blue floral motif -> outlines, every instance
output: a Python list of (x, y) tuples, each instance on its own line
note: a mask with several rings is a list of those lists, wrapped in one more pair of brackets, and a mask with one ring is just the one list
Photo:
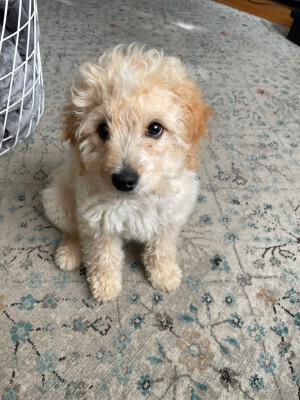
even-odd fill
[(282, 344), (284, 343), (280, 342), (279, 346), (278, 346), (280, 350), (279, 349), (279, 354), (282, 356), (290, 352), (291, 351), (290, 349), (290, 345), (284, 345)]
[(229, 336), (226, 337), (222, 339), (222, 340), (229, 343), (230, 344), (235, 347), (239, 349), (240, 349), (240, 345), (238, 341), (235, 339)]
[(82, 300), (85, 305), (89, 308), (93, 309), (94, 308), (98, 305), (98, 302), (93, 298), (85, 298)]
[(134, 314), (132, 318), (130, 320), (130, 325), (134, 327), (134, 329), (140, 329), (145, 320), (145, 316), (143, 314), (139, 313), (135, 314)]
[(285, 268), (281, 275), (281, 276), (285, 281), (291, 285), (296, 282), (299, 278), (298, 276), (293, 269), (291, 269)]
[(145, 375), (142, 375), (137, 383), (138, 386), (137, 389), (142, 392), (140, 393), (144, 396), (145, 396), (151, 393), (152, 390), (154, 385), (154, 381), (149, 375), (143, 376)]
[(134, 368), (133, 364), (126, 364), (125, 362), (121, 362), (120, 364), (114, 367), (114, 375), (118, 380), (121, 383), (128, 383), (130, 380)]
[(199, 194), (197, 198), (197, 202), (200, 203), (206, 203), (207, 201), (207, 197), (201, 194)]
[(264, 389), (264, 382), (262, 377), (260, 377), (256, 374), (251, 376), (250, 375), (249, 382), (251, 387), (257, 392), (258, 392), (262, 389)]
[(235, 205), (240, 205), (240, 201), (238, 197), (231, 197), (233, 198), (229, 198), (228, 200), (230, 204)]
[(249, 336), (253, 338), (255, 342), (260, 342), (261, 340), (266, 334), (265, 328), (261, 325), (259, 323), (255, 322), (252, 326), (248, 326), (247, 331), (248, 329)]
[(221, 223), (226, 226), (230, 224), (232, 220), (230, 216), (226, 215), (222, 215), (219, 219), (220, 223)]
[(300, 312), (297, 312), (295, 315), (294, 323), (298, 328), (300, 331)]
[(245, 188), (248, 192), (252, 194), (257, 193), (260, 191), (258, 187), (254, 185), (247, 185)]
[(265, 266), (265, 264), (264, 260), (260, 259), (256, 260), (255, 259), (254, 264), (253, 262), (255, 268), (263, 270)]
[(201, 283), (201, 282), (200, 278), (193, 276), (189, 276), (186, 282), (189, 290), (199, 292), (200, 287)]
[(204, 325), (199, 321), (198, 316), (198, 308), (192, 304), (190, 304), (189, 309), (190, 310), (192, 314), (186, 313), (182, 314), (178, 314), (178, 319), (185, 323), (190, 323), (195, 322), (202, 328), (204, 328)]
[(17, 234), (14, 239), (15, 244), (16, 243), (20, 243), (24, 238), (24, 236), (20, 234)]
[(263, 204), (264, 210), (272, 210), (273, 208), (272, 204), (266, 203)]
[(194, 389), (195, 388), (191, 388), (191, 393), (190, 400), (201, 400), (201, 399), (196, 393)]
[(33, 235), (29, 237), (28, 236), (27, 241), (32, 244), (35, 242), (36, 242), (36, 237), (37, 236)]
[(136, 304), (139, 303), (141, 297), (140, 293), (139, 293), (135, 291), (131, 291), (126, 297), (128, 303), (132, 304)]
[(57, 355), (54, 351), (47, 349), (49, 350), (46, 350), (42, 356), (41, 356), (36, 360), (37, 366), (38, 371), (43, 374), (47, 371), (53, 371), (57, 368), (56, 367), (58, 359)]
[(9, 389), (5, 394), (4, 393), (3, 400), (17, 400), (19, 399), (18, 392), (13, 388)]
[(47, 235), (43, 235), (40, 237), (40, 241), (44, 243), (50, 242), (49, 241), (49, 237)]
[(80, 356), (79, 352), (75, 351), (71, 353), (70, 356), (70, 361), (71, 359), (72, 363), (76, 363), (77, 365), (79, 358), (80, 360)]
[(106, 355), (105, 351), (101, 349), (100, 349), (96, 352), (95, 357), (96, 359), (101, 362), (101, 363), (105, 361)]
[(272, 266), (279, 267), (281, 265), (281, 261), (277, 258), (275, 257), (271, 257), (269, 260), (269, 261)]
[(45, 327), (45, 331), (48, 332), (53, 332), (54, 330), (54, 324), (52, 323), (47, 323)]
[(59, 274), (53, 278), (53, 283), (56, 288), (61, 289), (65, 288), (70, 282), (70, 276), (68, 272), (62, 271)]
[(152, 356), (147, 356), (149, 357), (146, 357), (148, 361), (154, 365), (158, 365), (162, 363), (164, 361), (160, 358)]
[(32, 324), (28, 322), (21, 321), (16, 324), (10, 329), (11, 339), (14, 342), (12, 343), (16, 343), (20, 341), (25, 342), (29, 339), (29, 332), (30, 332), (32, 328)]
[(231, 314), (230, 318), (228, 318), (228, 322), (231, 323), (229, 324), (235, 328), (241, 329), (244, 324), (244, 322), (240, 316), (236, 313), (232, 314)]
[(207, 293), (204, 294), (201, 299), (203, 303), (206, 303), (204, 304), (209, 305), (213, 303), (214, 301), (214, 300), (211, 295), (211, 294), (207, 292)]
[(132, 341), (131, 334), (125, 329), (119, 329), (117, 335), (113, 336), (113, 341), (115, 348), (119, 350), (126, 349), (129, 343), (130, 344)]
[(300, 292), (297, 291), (293, 288), (290, 289), (290, 290), (286, 292), (284, 298), (288, 298), (291, 304), (300, 303)]
[(274, 359), (274, 356), (273, 356), (268, 353), (261, 353), (258, 359), (257, 360), (258, 363), (260, 368), (264, 369), (267, 374), (272, 373), (273, 373), (277, 366), (277, 365)]
[(68, 398), (66, 399), (74, 397), (74, 395), (75, 395), (78, 388), (76, 382), (70, 382), (67, 387), (66, 394), (66, 396), (64, 397)]
[(107, 382), (102, 382), (100, 386), (100, 389), (105, 392), (108, 390), (108, 386)]
[(225, 293), (223, 296), (222, 302), (228, 307), (231, 307), (236, 304), (236, 297), (234, 296), (230, 293)]
[(44, 297), (43, 302), (43, 308), (47, 308), (56, 309), (58, 308), (58, 301), (52, 295), (48, 295)]
[(230, 271), (231, 269), (231, 268), (227, 261), (225, 256), (219, 254), (215, 254), (213, 258), (209, 260), (212, 265), (212, 270), (226, 271)]
[(134, 272), (141, 269), (142, 266), (141, 265), (138, 261), (135, 261), (131, 263), (129, 267), (132, 273), (133, 272)]
[(82, 319), (84, 318), (76, 318), (73, 322), (73, 331), (78, 332), (85, 333), (87, 330), (89, 326), (88, 322), (84, 320)]
[(20, 310), (24, 309), (29, 310), (33, 310), (36, 302), (36, 300), (31, 294), (27, 294), (29, 295), (23, 296), (21, 298), (21, 303), (19, 307)]
[(164, 298), (162, 294), (159, 292), (154, 292), (151, 298), (153, 305), (157, 305), (163, 302)]
[(17, 201), (24, 202), (26, 199), (26, 192), (23, 191), (23, 192), (16, 193), (15, 196), (15, 200)]
[(233, 232), (226, 232), (224, 236), (227, 242), (234, 243), (236, 243), (237, 240), (239, 240), (239, 236)]
[(18, 209), (18, 207), (14, 205), (13, 205), (9, 207), (9, 210), (11, 214), (15, 213)]
[(40, 287), (43, 283), (44, 282), (40, 273), (38, 272), (31, 272), (29, 276), (26, 277), (26, 282), (28, 287), (31, 288), (36, 288)]
[(273, 326), (269, 328), (279, 336), (283, 336), (283, 335), (288, 333), (288, 329), (285, 325), (285, 324), (282, 320), (278, 320), (278, 318), (274, 318), (274, 322), (277, 323)]
[(252, 229), (258, 230), (259, 229), (256, 223), (252, 221), (251, 221), (246, 224)]
[(238, 282), (240, 286), (244, 287), (249, 286), (252, 284), (251, 281), (251, 276), (249, 274), (245, 273), (243, 274), (238, 274), (237, 277), (237, 282)]
[(213, 223), (212, 217), (207, 214), (200, 216), (199, 221), (200, 222), (206, 225), (212, 225)]

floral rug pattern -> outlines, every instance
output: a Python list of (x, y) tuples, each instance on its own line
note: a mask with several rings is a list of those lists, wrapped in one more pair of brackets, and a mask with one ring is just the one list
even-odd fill
[[(207, 0), (161, 1), (85, 1), (65, 0), (49, 2), (41, 0), (39, 6), (41, 37), (41, 52), (45, 89), (45, 111), (37, 130), (31, 137), (0, 158), (0, 271), (0, 317), (1, 321), (0, 400), (47, 399), (100, 399), (231, 400), (250, 399), (295, 400), (300, 398), (299, 332), (300, 328), (300, 130), (299, 78), (300, 48), (286, 40), (287, 29)], [(60, 113), (66, 92), (80, 63), (95, 58), (108, 47), (135, 41), (145, 43), (179, 56), (202, 88), (206, 100), (216, 113), (209, 123), (210, 136), (204, 143), (199, 175), (200, 187), (197, 204), (190, 219), (181, 232), (178, 258), (183, 271), (182, 285), (176, 292), (169, 294), (155, 291), (146, 279), (135, 248), (127, 248), (127, 262), (123, 272), (123, 291), (117, 301), (104, 304), (95, 302), (89, 295), (84, 268), (68, 273), (58, 270), (52, 261), (60, 234), (45, 218), (41, 202), (41, 192), (50, 173), (66, 157), (67, 149), (60, 146)]]

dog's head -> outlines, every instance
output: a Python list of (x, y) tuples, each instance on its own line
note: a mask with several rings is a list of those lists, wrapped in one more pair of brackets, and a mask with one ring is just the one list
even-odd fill
[(136, 45), (132, 45), (127, 48), (120, 46), (108, 51), (95, 63), (85, 63), (80, 67), (78, 79), (73, 84), (64, 113), (64, 128), (63, 140), (70, 140), (80, 167), (80, 174), (89, 174), (95, 185), (102, 185), (106, 191), (117, 193), (125, 192), (138, 194), (151, 193), (163, 194), (168, 189), (169, 181), (178, 176), (184, 168), (198, 170), (198, 154), (200, 138), (205, 132), (205, 124), (210, 111), (201, 98), (201, 93), (198, 87), (187, 75), (181, 62), (176, 57), (167, 57), (157, 50), (146, 50)]

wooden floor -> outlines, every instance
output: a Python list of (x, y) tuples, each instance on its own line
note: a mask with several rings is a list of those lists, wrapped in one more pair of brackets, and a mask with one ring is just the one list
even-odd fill
[(251, 0), (253, 1), (245, 0), (215, 0), (215, 1), (246, 12), (263, 18), (277, 23), (282, 25), (290, 27), (293, 21), (291, 17), (290, 18), (290, 13), (293, 8), (273, 0)]

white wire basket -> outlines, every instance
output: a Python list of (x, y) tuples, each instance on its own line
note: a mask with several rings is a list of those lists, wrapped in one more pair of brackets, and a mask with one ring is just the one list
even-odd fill
[(39, 46), (39, 29), (37, 5), (36, 0), (0, 0), (0, 32), (1, 36), (0, 41), (0, 155), (15, 147), (18, 142), (28, 137), (35, 129), (43, 112), (44, 106), (43, 82)]

